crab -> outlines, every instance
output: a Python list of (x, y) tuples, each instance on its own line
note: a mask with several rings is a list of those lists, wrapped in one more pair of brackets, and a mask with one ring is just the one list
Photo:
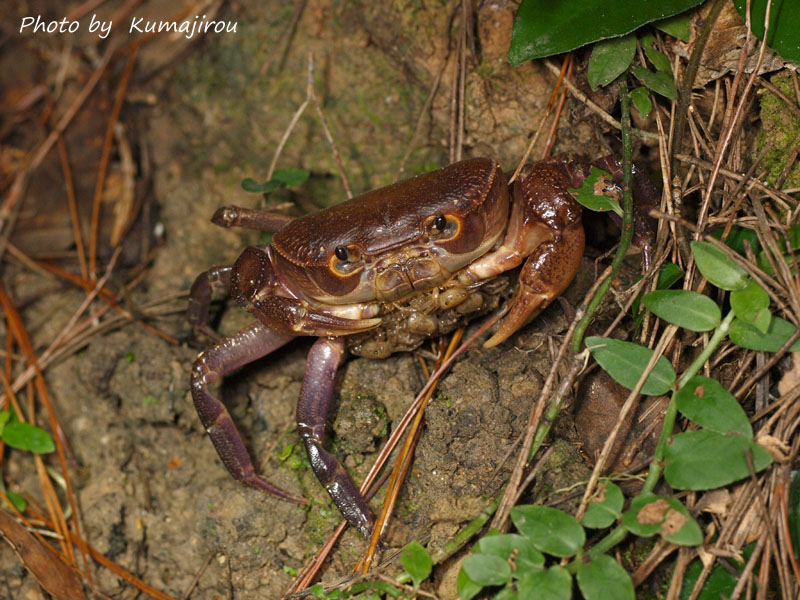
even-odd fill
[[(336, 373), (347, 352), (377, 358), (416, 348), (428, 338), (448, 332), (507, 301), (511, 306), (496, 332), (483, 345), (496, 347), (537, 315), (568, 287), (578, 269), (585, 246), (580, 207), (568, 190), (580, 186), (589, 172), (589, 161), (558, 157), (534, 164), (510, 185), (495, 160), (475, 157), (368, 193), (299, 219), (231, 206), (218, 209), (211, 221), (225, 227), (240, 226), (274, 232), (270, 245), (246, 248), (232, 266), (215, 267), (199, 275), (190, 292), (189, 321), (217, 342), (198, 356), (191, 373), (191, 390), (197, 412), (225, 467), (240, 482), (292, 502), (307, 503), (258, 476), (241, 437), (224, 404), (210, 390), (210, 386), (234, 370), (270, 354), (298, 336), (314, 336), (296, 410), (297, 426), (314, 472), (348, 522), (369, 537), (373, 525), (371, 512), (354, 482), (338, 460), (322, 446)], [(207, 323), (212, 293), (227, 291), (256, 318), (256, 322), (227, 339), (219, 339)]]

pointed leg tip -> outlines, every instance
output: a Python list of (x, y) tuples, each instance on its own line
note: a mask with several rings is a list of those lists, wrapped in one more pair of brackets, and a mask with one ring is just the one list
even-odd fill
[(492, 348), (497, 346), (503, 342), (509, 337), (512, 332), (503, 332), (503, 327), (493, 334), (487, 341), (483, 343), (483, 348), (488, 349)]

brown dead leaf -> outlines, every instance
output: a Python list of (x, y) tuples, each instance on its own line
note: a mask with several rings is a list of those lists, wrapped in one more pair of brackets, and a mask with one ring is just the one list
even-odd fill
[(63, 562), (59, 555), (50, 547), (42, 543), (32, 535), (7, 512), (0, 510), (0, 535), (9, 543), (24, 565), (33, 575), (42, 588), (58, 600), (87, 600), (80, 579), (75, 571)]
[[(739, 59), (746, 34), (746, 25), (732, 4), (726, 2), (710, 35), (702, 56), (700, 65), (694, 84), (695, 89), (703, 87), (708, 83), (731, 73), (737, 72)], [(697, 36), (705, 21), (711, 6), (708, 2), (694, 16), (691, 27), (693, 35), (687, 44), (679, 42), (673, 45), (673, 50), (677, 55), (688, 59), (693, 49)], [(759, 73), (761, 74), (781, 69), (786, 64), (775, 52), (767, 47)], [(751, 73), (756, 66), (760, 43), (756, 38), (752, 37), (744, 68), (744, 73)]]
[(788, 445), (777, 437), (767, 434), (758, 434), (755, 441), (761, 446), (768, 451), (770, 455), (776, 462), (783, 463), (787, 462), (790, 449), (789, 445)]
[(695, 508), (700, 511), (719, 515), (723, 517), (727, 514), (732, 500), (730, 492), (726, 489), (717, 489), (704, 494), (699, 501)]
[(788, 365), (788, 369), (783, 374), (777, 386), (779, 394), (782, 397), (787, 395), (800, 384), (800, 352), (795, 352), (790, 354), (784, 359), (783, 364)]

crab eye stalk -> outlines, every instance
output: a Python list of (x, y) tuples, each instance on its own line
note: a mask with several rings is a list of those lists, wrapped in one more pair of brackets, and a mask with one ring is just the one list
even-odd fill
[(436, 230), (440, 232), (444, 231), (447, 225), (447, 218), (443, 215), (438, 215), (434, 220), (433, 225)]

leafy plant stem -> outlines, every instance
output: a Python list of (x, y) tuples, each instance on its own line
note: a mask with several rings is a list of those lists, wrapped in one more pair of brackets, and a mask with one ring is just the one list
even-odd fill
[[(674, 393), (673, 394), (664, 417), (661, 434), (657, 444), (653, 459), (650, 464), (649, 472), (642, 489), (641, 494), (652, 492), (660, 477), (663, 469), (663, 458), (668, 439), (672, 434), (678, 411)], [(706, 346), (686, 370), (676, 385), (678, 390), (685, 385), (687, 381), (697, 374), (723, 340), (727, 337), (734, 315), (731, 310), (715, 330), (713, 335)]]
[(621, 106), (623, 178), (622, 182), (623, 194), (623, 202), (622, 231), (619, 246), (612, 262), (612, 273), (601, 285), (592, 299), (583, 317), (577, 327), (572, 342), (572, 349), (575, 354), (579, 352), (586, 331), (596, 310), (608, 291), (620, 266), (626, 255), (632, 241), (633, 229), (633, 205), (631, 189), (632, 175), (632, 139), (630, 121), (630, 98), (626, 84), (623, 80), (620, 84), (620, 102)]
[(475, 519), (474, 519), (461, 531), (451, 540), (444, 545), (441, 549), (433, 555), (432, 559), (434, 564), (439, 564), (454, 554), (464, 546), (475, 534), (479, 532), (492, 516), (499, 506), (505, 491), (505, 485)]
[[(666, 445), (673, 431), (678, 411), (674, 393), (665, 414), (661, 433), (648, 474), (640, 494), (652, 493), (663, 471), (663, 462)], [(731, 310), (715, 330), (714, 334), (707, 345), (686, 370), (678, 382), (677, 389), (683, 387), (691, 378), (695, 376), (728, 334), (734, 315)], [(620, 543), (627, 536), (627, 531), (622, 526), (618, 526), (586, 552), (585, 556), (590, 559), (601, 555)], [(578, 557), (565, 567), (572, 573), (576, 573), (582, 557)]]

